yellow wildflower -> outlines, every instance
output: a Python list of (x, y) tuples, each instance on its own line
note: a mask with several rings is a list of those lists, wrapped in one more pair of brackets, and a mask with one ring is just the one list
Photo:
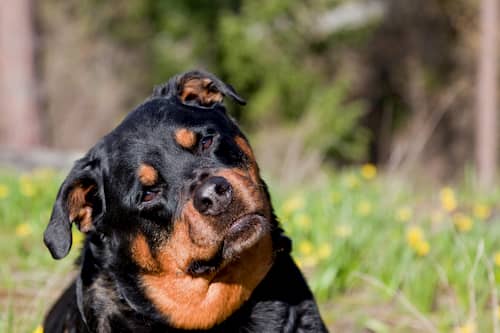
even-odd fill
[(23, 175), (19, 178), (20, 188), (20, 193), (26, 197), (31, 197), (35, 195), (35, 186), (31, 178), (27, 175)]
[(37, 168), (32, 171), (32, 174), (35, 178), (43, 180), (49, 180), (53, 178), (56, 174), (56, 171), (53, 169), (45, 167), (40, 167), (42, 168)]
[(500, 307), (497, 307), (496, 315), (499, 320), (500, 318)]
[(297, 218), (296, 221), (298, 226), (305, 230), (309, 230), (312, 224), (311, 219), (308, 215), (304, 214), (300, 214)]
[(473, 212), (475, 217), (480, 220), (484, 220), (488, 219), (491, 215), (491, 209), (488, 205), (480, 203), (476, 203), (473, 208)]
[(456, 333), (475, 333), (476, 331), (476, 325), (474, 322), (470, 321), (466, 323), (455, 328), (453, 332)]
[(35, 330), (34, 329), (33, 333), (43, 333), (43, 328), (40, 324), (39, 326), (37, 326)]
[(407, 229), (406, 238), (407, 242), (411, 247), (416, 248), (418, 244), (424, 241), (424, 235), (423, 231), (420, 227), (416, 226), (413, 226)]
[(299, 258), (294, 258), (294, 260), (297, 266), (302, 269), (303, 267), (304, 269), (304, 264), (302, 260)]
[(372, 211), (372, 205), (369, 201), (363, 200), (357, 206), (357, 211), (358, 215), (363, 216), (368, 216)]
[(377, 174), (377, 170), (376, 166), (370, 163), (366, 163), (368, 164), (364, 164), (361, 168), (361, 174), (363, 178), (367, 180), (371, 180), (375, 178)]
[(302, 255), (306, 256), (310, 255), (313, 251), (313, 244), (309, 241), (305, 240), (301, 242), (300, 242), (298, 247), (299, 251)]
[(473, 223), (472, 219), (468, 216), (464, 214), (460, 213), (458, 213), (453, 216), (453, 222), (456, 226), (459, 231), (461, 232), (465, 232), (469, 231), (472, 227)]
[(457, 207), (457, 203), (456, 199), (455, 194), (452, 188), (448, 187), (446, 187), (440, 190), (440, 197), (441, 205), (443, 209), (449, 212), (450, 212), (454, 211)]
[(7, 185), (3, 184), (0, 184), (0, 199), (4, 199), (8, 197), (9, 193), (9, 189)]
[(304, 199), (302, 196), (296, 195), (290, 198), (284, 202), (282, 208), (283, 212), (285, 215), (289, 215), (303, 208), (304, 206)]
[(318, 258), (319, 257), (310, 255), (303, 258), (303, 264), (305, 267), (309, 267), (316, 266), (318, 262)]
[(352, 229), (349, 225), (341, 224), (335, 228), (335, 235), (341, 238), (345, 238), (349, 237), (352, 233)]
[(354, 175), (353, 174), (349, 174), (346, 179), (347, 186), (349, 189), (353, 189), (359, 187), (360, 183), (358, 178)]
[(413, 213), (410, 207), (400, 207), (396, 212), (396, 220), (400, 222), (408, 222), (412, 217)]
[(498, 252), (495, 252), (493, 259), (494, 259), (495, 266), (500, 267), (500, 251), (496, 251)]
[(331, 202), (334, 204), (338, 204), (341, 200), (342, 198), (340, 192), (335, 191), (331, 193)]
[(415, 252), (420, 256), (426, 256), (430, 251), (430, 244), (426, 241), (419, 241), (415, 246)]
[(26, 223), (22, 223), (18, 225), (17, 225), (15, 230), (15, 234), (19, 237), (25, 237), (31, 234), (32, 234), (32, 229), (30, 225)]
[(85, 235), (81, 232), (75, 229), (73, 229), (74, 231), (72, 232), (73, 238), (73, 243), (77, 246), (82, 245), (85, 238)]
[(319, 259), (326, 259), (330, 256), (332, 252), (332, 248), (330, 244), (328, 243), (324, 243), (320, 245), (317, 252), (318, 254)]

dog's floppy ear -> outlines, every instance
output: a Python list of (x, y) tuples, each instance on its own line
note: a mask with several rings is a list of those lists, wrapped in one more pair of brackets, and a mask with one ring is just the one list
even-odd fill
[(214, 75), (203, 71), (197, 70), (184, 73), (173, 78), (165, 84), (156, 88), (153, 93), (153, 97), (162, 96), (167, 97), (176, 96), (185, 104), (193, 105), (197, 106), (210, 107), (217, 103), (221, 103), (224, 96), (229, 96), (238, 103), (243, 105), (247, 102), (240, 96), (236, 92), (232, 86), (222, 81)]
[(71, 231), (72, 223), (76, 223), (81, 232), (86, 233), (94, 229), (97, 222), (101, 219), (105, 212), (105, 207), (101, 165), (99, 159), (92, 159), (87, 156), (82, 159), (77, 161), (60, 188), (55, 201), (49, 223), (44, 233), (44, 242), (51, 254), (56, 259), (60, 259), (64, 257), (68, 254), (72, 244), (72, 235)]

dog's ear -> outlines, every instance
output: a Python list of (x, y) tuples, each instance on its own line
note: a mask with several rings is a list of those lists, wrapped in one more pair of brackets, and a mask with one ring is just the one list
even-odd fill
[(217, 103), (221, 103), (224, 96), (229, 96), (238, 103), (243, 105), (247, 102), (240, 96), (236, 92), (232, 86), (222, 81), (213, 74), (206, 72), (197, 70), (184, 73), (175, 77), (165, 84), (156, 88), (153, 93), (153, 97), (160, 96), (168, 97), (176, 95), (184, 104), (207, 107), (210, 107)]
[(68, 254), (72, 244), (72, 235), (71, 231), (72, 223), (76, 223), (81, 232), (85, 233), (94, 230), (95, 226), (105, 213), (105, 203), (102, 177), (101, 162), (97, 159), (92, 159), (87, 156), (82, 159), (77, 161), (60, 188), (55, 201), (49, 223), (44, 233), (44, 242), (51, 254), (56, 259), (60, 259), (64, 257)]

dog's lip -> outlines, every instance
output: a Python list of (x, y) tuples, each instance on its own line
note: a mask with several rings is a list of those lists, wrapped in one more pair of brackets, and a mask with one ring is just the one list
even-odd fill
[(258, 213), (250, 213), (241, 216), (233, 221), (230, 225), (227, 231), (227, 234), (234, 234), (239, 233), (245, 231), (245, 230), (249, 224), (263, 222), (262, 220), (267, 220), (262, 214)]
[(252, 246), (264, 235), (267, 229), (266, 224), (268, 220), (263, 214), (257, 213), (248, 213), (237, 218), (230, 223), (224, 233), (220, 248), (216, 256), (208, 260), (194, 261), (194, 266), (192, 263), (188, 270), (192, 270), (192, 267), (198, 267), (189, 273), (195, 276), (211, 274), (221, 269), (232, 262), (238, 255)]
[(234, 221), (227, 230), (224, 236), (222, 256), (226, 259), (233, 258), (258, 242), (265, 233), (267, 229), (267, 222), (268, 220), (264, 215), (256, 213), (245, 214)]

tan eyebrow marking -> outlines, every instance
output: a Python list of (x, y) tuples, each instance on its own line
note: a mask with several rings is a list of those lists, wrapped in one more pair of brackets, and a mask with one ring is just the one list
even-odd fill
[(138, 174), (139, 180), (143, 185), (148, 186), (154, 185), (157, 181), (158, 179), (158, 175), (157, 170), (153, 167), (147, 164), (141, 164), (139, 168), (138, 169)]
[(196, 135), (197, 134), (192, 131), (185, 128), (181, 128), (176, 131), (174, 136), (176, 141), (180, 146), (184, 148), (189, 149), (193, 148), (196, 143), (197, 139)]

